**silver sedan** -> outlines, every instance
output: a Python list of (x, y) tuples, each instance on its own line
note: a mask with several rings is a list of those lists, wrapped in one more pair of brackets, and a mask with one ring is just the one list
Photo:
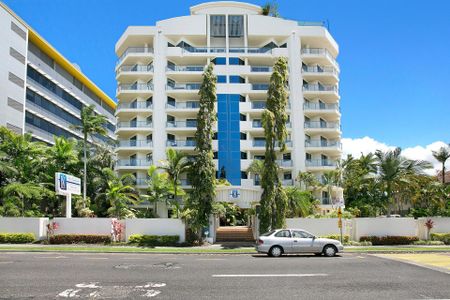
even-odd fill
[(328, 257), (334, 256), (339, 252), (343, 250), (343, 245), (338, 240), (317, 237), (307, 231), (300, 229), (280, 229), (271, 231), (260, 236), (257, 241), (256, 250), (260, 253), (267, 253), (269, 256), (278, 257), (284, 254), (299, 253), (313, 253), (317, 255), (324, 255)]

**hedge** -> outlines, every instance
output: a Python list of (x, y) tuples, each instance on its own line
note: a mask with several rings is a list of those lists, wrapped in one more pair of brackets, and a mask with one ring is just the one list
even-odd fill
[[(338, 234), (332, 234), (330, 235), (320, 236), (320, 238), (326, 238), (340, 241), (340, 235)], [(348, 243), (350, 238), (350, 236), (348, 235), (343, 235), (343, 241), (344, 243)]]
[(129, 237), (129, 244), (133, 244), (141, 246), (146, 246), (150, 247), (159, 246), (177, 246), (180, 239), (178, 235), (170, 235), (166, 236), (150, 235), (134, 234)]
[(35, 237), (33, 233), (0, 233), (0, 243), (9, 243), (16, 244), (31, 243), (35, 241)]
[(412, 244), (417, 241), (419, 240), (419, 238), (415, 236), (361, 236), (359, 241), (363, 242), (368, 241), (372, 243), (372, 245), (405, 245)]
[(447, 245), (450, 245), (450, 233), (431, 233), (430, 236), (431, 236), (431, 240), (436, 241), (440, 241)]
[(49, 238), (49, 243), (52, 244), (71, 244), (84, 243), (88, 244), (111, 243), (111, 236), (109, 235), (84, 234), (83, 234), (56, 234), (58, 235), (54, 235)]

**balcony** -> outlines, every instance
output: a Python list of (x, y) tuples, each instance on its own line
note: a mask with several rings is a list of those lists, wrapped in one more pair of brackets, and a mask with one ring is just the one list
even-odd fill
[(197, 127), (197, 121), (195, 120), (191, 120), (187, 121), (170, 121), (166, 122), (166, 127), (169, 128), (183, 128), (196, 129)]
[[(266, 143), (266, 141), (264, 140), (253, 140), (252, 142), (252, 146), (255, 147), (265, 147)], [(287, 148), (288, 147), (292, 147), (292, 141), (289, 140), (285, 142)]]
[(124, 93), (129, 93), (133, 94), (133, 98), (135, 93), (138, 93), (151, 94), (153, 90), (153, 84), (149, 83), (135, 83), (133, 84), (122, 84), (118, 85), (117, 91), (117, 95)]
[(251, 104), (252, 109), (265, 109), (266, 107), (266, 101), (252, 101)]
[(293, 161), (291, 160), (277, 160), (276, 162), (278, 165), (279, 166), (283, 168), (291, 168), (293, 165)]
[(143, 101), (135, 101), (133, 102), (122, 102), (117, 105), (116, 112), (123, 111), (130, 111), (143, 110), (148, 111), (146, 110), (151, 110), (153, 106), (151, 102)]
[(150, 148), (154, 145), (153, 144), (151, 140), (120, 140), (117, 147), (120, 148)]
[(117, 69), (116, 74), (117, 75), (122, 72), (141, 72), (145, 73), (149, 72), (153, 72), (154, 69), (152, 64), (148, 65), (125, 65), (121, 66)]
[(144, 57), (149, 56), (153, 54), (153, 50), (152, 48), (144, 47), (130, 47), (126, 49), (119, 58), (116, 63), (116, 66), (120, 65), (127, 57), (128, 56), (133, 56)]
[(337, 165), (336, 161), (331, 160), (327, 159), (313, 159), (309, 160), (306, 160), (306, 167), (336, 167)]
[(184, 147), (195, 147), (196, 145), (196, 141), (194, 140), (167, 140), (166, 142), (166, 146), (169, 147), (179, 148)]
[(308, 140), (306, 141), (305, 142), (305, 147), (308, 148), (334, 148), (341, 149), (341, 144), (339, 141), (331, 140)]
[(183, 187), (189, 187), (191, 186), (191, 182), (187, 179), (180, 179), (179, 182), (180, 180), (180, 185)]
[(283, 186), (293, 186), (294, 184), (294, 180), (292, 179), (283, 179), (281, 183)]
[(180, 66), (174, 65), (176, 66), (167, 66), (166, 69), (167, 72), (203, 72), (205, 67), (206, 66), (200, 65), (194, 65)]
[(252, 123), (252, 128), (263, 128), (263, 125), (261, 120), (253, 120)]
[(308, 128), (315, 129), (319, 128), (322, 129), (339, 129), (340, 127), (339, 123), (335, 122), (331, 122), (315, 121), (306, 121), (304, 124), (304, 128), (310, 129)]
[(169, 91), (193, 91), (198, 92), (199, 88), (200, 90), (201, 84), (199, 83), (187, 83), (185, 84), (170, 84), (166, 85), (166, 89)]
[(119, 159), (116, 164), (116, 166), (122, 169), (132, 168), (132, 169), (136, 167), (139, 168), (148, 168), (151, 164), (152, 166), (152, 160), (150, 159)]
[(269, 84), (251, 84), (251, 88), (252, 90), (261, 91), (267, 91), (269, 87)]
[(167, 103), (165, 108), (170, 109), (198, 109), (200, 105), (199, 106), (199, 101), (188, 101), (184, 102)]
[(153, 125), (151, 121), (121, 121), (123, 122), (118, 122), (116, 127), (116, 131), (123, 130), (136, 130), (143, 129), (144, 131), (151, 130)]
[(237, 53), (244, 54), (244, 56), (264, 56), (262, 55), (269, 56), (288, 56), (288, 53), (287, 48), (281, 48), (277, 47), (273, 48), (267, 47), (233, 47), (229, 48), (229, 53)]
[(308, 102), (303, 104), (305, 105), (303, 106), (305, 111), (339, 111), (339, 105), (334, 103), (335, 104), (317, 103)]
[(260, 73), (260, 72), (262, 73), (273, 72), (273, 67), (269, 66), (251, 66), (250, 69), (251, 72)]
[(324, 64), (330, 63), (333, 64), (339, 71), (339, 65), (336, 60), (333, 56), (327, 49), (323, 48), (305, 48), (301, 50), (301, 53), (303, 60), (308, 60), (312, 63), (316, 62)]
[(302, 68), (302, 72), (303, 78), (308, 81), (317, 81), (319, 80), (325, 83), (330, 84), (334, 84), (338, 82), (338, 72), (334, 67), (320, 66), (303, 66)]
[(314, 84), (304, 84), (303, 87), (303, 91), (312, 92), (331, 92), (338, 93), (338, 88), (336, 85), (332, 85)]

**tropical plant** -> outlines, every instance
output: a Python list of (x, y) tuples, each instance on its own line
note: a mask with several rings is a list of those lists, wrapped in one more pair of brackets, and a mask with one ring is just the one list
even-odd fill
[(281, 186), (280, 180), (278, 176), (278, 167), (276, 163), (276, 147), (279, 146), (281, 152), (285, 151), (287, 135), (286, 124), (288, 117), (286, 112), (287, 102), (287, 82), (288, 78), (287, 61), (285, 58), (279, 58), (273, 68), (273, 72), (270, 79), (266, 107), (263, 113), (262, 117), (265, 139), (265, 151), (264, 170), (261, 180), (261, 186), (263, 190), (260, 203), (260, 231), (265, 232), (271, 229), (284, 227), (287, 202), (287, 198), (285, 193)]
[(306, 217), (309, 215), (313, 214), (316, 208), (316, 204), (313, 196), (310, 191), (301, 190), (297, 187), (286, 187), (285, 191), (287, 198), (287, 217), (293, 218), (298, 217)]
[(326, 189), (332, 203), (334, 205), (335, 200), (332, 196), (333, 188), (340, 186), (340, 175), (338, 171), (336, 170), (331, 170), (333, 171), (324, 172), (322, 176), (322, 184)]
[(108, 186), (105, 193), (105, 198), (110, 202), (110, 208), (107, 210), (108, 216), (120, 219), (127, 218), (134, 218), (135, 216), (133, 209), (130, 208), (131, 205), (137, 205), (139, 202), (139, 197), (135, 190), (133, 186), (129, 185), (124, 185), (125, 177), (131, 176), (133, 175), (127, 174), (121, 177), (114, 180), (108, 181)]
[(169, 180), (172, 182), (172, 188), (174, 192), (174, 202), (176, 209), (176, 216), (178, 217), (179, 212), (180, 208), (180, 204), (178, 200), (178, 196), (182, 196), (186, 193), (181, 189), (180, 191), (180, 184), (179, 179), (181, 174), (185, 173), (190, 169), (191, 163), (185, 153), (175, 150), (169, 147), (166, 151), (166, 155), (167, 159), (162, 161), (161, 164), (162, 164), (160, 168), (164, 170), (168, 175)]
[(445, 169), (446, 171), (445, 165), (446, 161), (450, 158), (450, 151), (449, 149), (450, 145), (446, 147), (442, 147), (437, 151), (432, 151), (432, 154), (435, 159), (442, 164), (441, 175), (442, 173), (442, 183), (445, 184)]
[[(86, 202), (87, 192), (87, 157), (88, 137), (95, 141), (95, 135), (105, 136), (107, 133), (105, 126), (107, 122), (107, 118), (103, 115), (97, 114), (95, 112), (95, 105), (90, 105), (82, 108), (80, 117), (81, 119), (81, 125), (73, 125), (72, 128), (80, 131), (83, 135), (83, 201)], [(83, 203), (83, 206), (86, 207), (86, 203)]]
[(313, 173), (309, 172), (304, 172), (300, 171), (297, 176), (295, 180), (299, 182), (301, 188), (305, 190), (306, 190), (312, 187), (314, 189), (321, 185), (320, 184), (320, 183), (316, 176)]
[(147, 195), (142, 195), (142, 199), (146, 200), (155, 205), (155, 211), (158, 212), (157, 208), (158, 203), (165, 203), (168, 208), (175, 192), (166, 172), (159, 172), (157, 167), (155, 165), (149, 166), (147, 178), (148, 177), (147, 183), (148, 183), (147, 191)]
[(269, 2), (262, 6), (262, 14), (266, 16), (279, 17), (280, 17), (280, 15), (278, 11), (278, 4), (274, 2)]
[(40, 201), (48, 192), (46, 189), (39, 185), (32, 183), (26, 183), (14, 182), (4, 186), (1, 190), (1, 195), (3, 199), (3, 214), (6, 216), (23, 216), (40, 216), (41, 214), (39, 210)]

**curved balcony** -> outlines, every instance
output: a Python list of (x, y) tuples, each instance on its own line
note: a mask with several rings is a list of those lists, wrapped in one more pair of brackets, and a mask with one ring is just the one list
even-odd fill
[(152, 129), (152, 122), (148, 121), (121, 121), (123, 122), (118, 122), (116, 128), (116, 132), (121, 131), (151, 131)]
[(190, 129), (195, 129), (196, 131), (197, 125), (197, 121), (195, 120), (190, 120), (188, 121), (170, 121), (166, 122), (166, 128), (173, 128)]
[(182, 148), (186, 147), (193, 148), (196, 146), (196, 141), (194, 140), (168, 140), (167, 139), (166, 144), (167, 147)]
[(116, 78), (119, 82), (120, 81), (125, 78), (130, 81), (139, 79), (148, 81), (152, 78), (154, 69), (152, 64), (146, 65), (140, 65), (134, 64), (136, 65), (123, 65), (117, 68), (116, 73)]
[(335, 122), (331, 122), (313, 121), (306, 121), (304, 124), (304, 128), (309, 129), (339, 129), (340, 127), (339, 123)]
[(339, 65), (336, 60), (334, 56), (325, 48), (303, 48), (305, 49), (301, 49), (301, 55), (304, 62), (305, 60), (307, 64), (308, 63), (331, 64), (335, 66), (338, 71), (339, 69)]
[(117, 149), (122, 150), (127, 149), (146, 148), (144, 149), (150, 148), (154, 145), (153, 144), (151, 140), (121, 140), (118, 142)]
[(118, 66), (123, 62), (129, 57), (135, 57), (140, 58), (147, 57), (149, 58), (153, 56), (153, 48), (143, 47), (128, 47), (122, 54), (119, 58), (116, 63), (116, 66)]
[(124, 113), (125, 113), (147, 112), (152, 110), (153, 106), (151, 102), (143, 101), (135, 101), (133, 102), (119, 102), (116, 109), (116, 115), (123, 112)]
[(338, 93), (338, 87), (335, 85), (314, 84), (313, 84), (304, 84), (303, 87), (303, 91), (306, 92), (329, 92)]
[(122, 94), (129, 94), (133, 97), (137, 96), (136, 95), (136, 94), (140, 94), (151, 95), (153, 92), (153, 84), (149, 83), (134, 83), (132, 84), (122, 84), (118, 85), (117, 92), (117, 96), (119, 96)]
[(184, 102), (175, 102), (174, 104), (170, 103), (167, 103), (166, 106), (167, 109), (178, 109), (182, 110), (187, 109), (198, 109), (200, 105), (199, 106), (199, 101), (188, 101)]
[(323, 83), (333, 84), (337, 83), (339, 79), (338, 77), (339, 73), (334, 67), (320, 66), (303, 66), (302, 69), (302, 75), (305, 80), (309, 81), (313, 80), (315, 81), (319, 80), (325, 82)]
[(305, 141), (305, 147), (308, 148), (341, 148), (341, 144), (339, 141), (327, 140), (309, 140)]
[(329, 168), (334, 168), (337, 166), (337, 162), (329, 159), (312, 159), (310, 160), (306, 160), (305, 163), (306, 167), (311, 168), (324, 168), (322, 167)]
[(122, 169), (147, 169), (151, 164), (152, 166), (152, 160), (150, 159), (119, 159), (116, 163), (116, 167)]
[(173, 66), (167, 66), (166, 69), (167, 72), (203, 72), (205, 68), (205, 66), (203, 65), (192, 65), (180, 66), (177, 65)]

